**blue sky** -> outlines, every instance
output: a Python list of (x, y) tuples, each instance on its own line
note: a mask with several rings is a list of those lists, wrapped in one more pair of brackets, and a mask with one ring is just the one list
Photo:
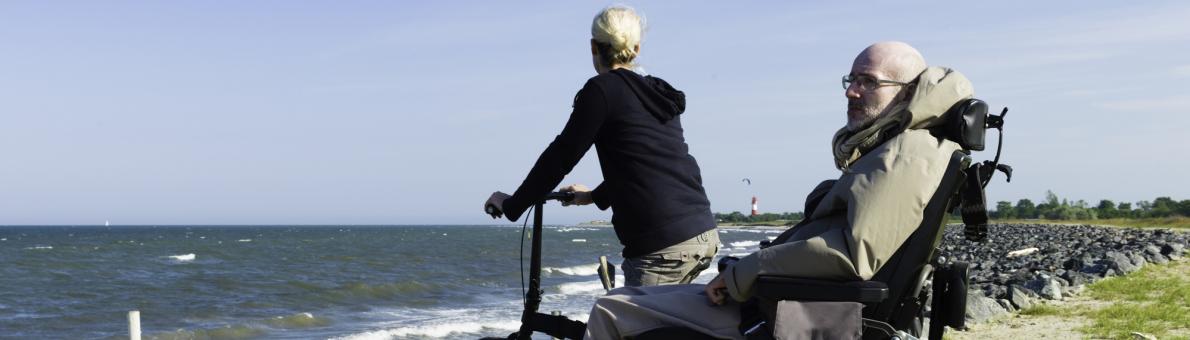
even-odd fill
[[(491, 191), (513, 192), (539, 154), (565, 123), (573, 95), (593, 73), (588, 48), (590, 18), (608, 2), (112, 2), (12, 2), (0, 5), (0, 224), (271, 224), (493, 224), (479, 209)], [(1181, 130), (1190, 125), (1190, 5), (1183, 2), (895, 2), (802, 4), (790, 2), (639, 2), (629, 2), (649, 18), (640, 61), (647, 71), (687, 92), (689, 103), (682, 123), (715, 211), (745, 211), (754, 193), (764, 211), (799, 211), (806, 192), (822, 179), (837, 177), (828, 148), (830, 136), (845, 122), (845, 100), (838, 81), (862, 47), (881, 40), (903, 40), (919, 48), (930, 64), (952, 67), (966, 74), (992, 108), (1010, 107), (1003, 160), (1018, 169), (1013, 183), (997, 182), (988, 200), (1040, 199), (1048, 189), (1070, 199), (1139, 201), (1161, 196), (1188, 199), (1190, 150)], [(590, 207), (564, 208), (548, 207), (548, 222), (566, 223), (609, 218), (610, 213)], [(599, 183), (598, 160), (591, 151), (564, 183)]]

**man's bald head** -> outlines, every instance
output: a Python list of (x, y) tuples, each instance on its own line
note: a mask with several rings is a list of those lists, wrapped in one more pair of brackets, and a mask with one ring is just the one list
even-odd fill
[(921, 54), (913, 47), (903, 42), (895, 41), (874, 43), (864, 49), (856, 58), (853, 64), (853, 68), (862, 64), (874, 70), (880, 70), (885, 79), (905, 82), (909, 82), (927, 68), (927, 64)]
[(845, 95), (848, 99), (848, 119), (847, 128), (852, 131), (857, 131), (868, 126), (878, 118), (884, 115), (896, 102), (909, 99), (913, 86), (903, 84), (913, 81), (927, 66), (923, 57), (916, 49), (906, 43), (893, 41), (876, 43), (867, 47), (855, 58), (850, 75), (852, 81), (846, 90)]

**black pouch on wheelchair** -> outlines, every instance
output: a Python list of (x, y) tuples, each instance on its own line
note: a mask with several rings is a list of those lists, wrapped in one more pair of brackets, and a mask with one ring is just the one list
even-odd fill
[(981, 151), (985, 149), (985, 135), (988, 106), (985, 102), (977, 99), (968, 99), (960, 101), (950, 108), (947, 115), (958, 115), (949, 119), (948, 118), (946, 130), (950, 136), (948, 136), (952, 141), (956, 141), (964, 150)]

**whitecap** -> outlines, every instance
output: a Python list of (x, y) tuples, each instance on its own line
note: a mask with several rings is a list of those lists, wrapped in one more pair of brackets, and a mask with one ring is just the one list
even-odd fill
[(588, 241), (585, 239), (573, 239), (570, 241), (577, 243), (584, 243)]
[(23, 249), (30, 250), (50, 250), (54, 248), (51, 246), (35, 246), (33, 247), (27, 247)]
[(734, 252), (727, 255), (737, 257), (742, 257), (750, 255), (752, 253), (746, 252)]
[(765, 230), (753, 229), (738, 229), (732, 228), (726, 229), (720, 228), (721, 232), (725, 230), (732, 232), (737, 232), (758, 233), (762, 233), (766, 232)]
[(485, 321), (469, 321), (465, 322), (449, 321), (445, 323), (435, 323), (413, 326), (409, 326), (361, 333), (335, 338), (341, 340), (357, 340), (390, 339), (397, 337), (422, 337), (443, 338), (453, 334), (466, 333), (478, 333), (485, 330), (501, 330), (506, 331), (519, 329), (521, 321), (515, 320)]
[(188, 254), (176, 255), (167, 256), (172, 259), (180, 262), (191, 261), (195, 260), (196, 256), (193, 252)]
[(556, 229), (558, 230), (556, 231), (561, 232), (582, 231), (589, 231), (600, 230), (595, 228), (572, 227), (561, 227)]
[(767, 239), (771, 241), (772, 240), (774, 240), (778, 237), (776, 236), (768, 236)]
[(238, 242), (251, 242), (254, 240), (250, 239), (239, 239)]
[(730, 243), (733, 247), (738, 248), (743, 248), (755, 246), (758, 246), (760, 242), (758, 241), (740, 241), (736, 242), (732, 242)]
[(555, 273), (567, 275), (582, 276), (588, 276), (597, 275), (598, 263), (583, 265), (579, 265), (568, 267), (557, 268), (551, 267), (547, 267), (543, 268), (543, 271), (551, 273)]
[(588, 294), (593, 293), (603, 293), (605, 291), (601, 282), (597, 280), (593, 281), (564, 283), (557, 286), (559, 293), (566, 295)]

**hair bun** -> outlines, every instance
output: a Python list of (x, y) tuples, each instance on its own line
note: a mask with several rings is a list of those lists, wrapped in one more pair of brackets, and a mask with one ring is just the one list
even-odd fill
[(608, 45), (611, 49), (608, 56), (604, 56), (605, 63), (611, 64), (631, 64), (637, 55), (636, 48), (640, 43), (644, 24), (642, 18), (630, 7), (622, 5), (614, 5), (606, 8), (596, 15), (592, 24), (592, 37), (596, 42)]

